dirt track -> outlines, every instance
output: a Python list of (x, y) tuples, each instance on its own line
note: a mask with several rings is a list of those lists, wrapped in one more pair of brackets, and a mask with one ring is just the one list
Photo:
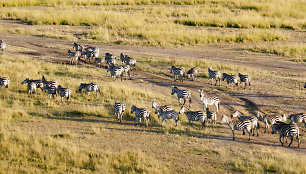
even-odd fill
[[(235, 92), (229, 92), (217, 90), (215, 86), (210, 85), (207, 80), (203, 79), (196, 82), (189, 81), (173, 83), (173, 79), (166, 76), (148, 73), (137, 70), (134, 74), (132, 82), (140, 79), (148, 83), (141, 84), (146, 88), (153, 89), (170, 95), (170, 86), (175, 85), (192, 90), (194, 102), (193, 107), (196, 108), (202, 107), (199, 100), (198, 89), (203, 88), (207, 91), (214, 90), (214, 93), (219, 96), (222, 102), (220, 116), (238, 109), (248, 110), (251, 115), (257, 110), (271, 109), (271, 112), (277, 111), (280, 112), (280, 110), (274, 108), (280, 108), (284, 107), (291, 112), (306, 112), (306, 104), (305, 95), (298, 98), (284, 95), (278, 96), (260, 93), (253, 93), (253, 91), (244, 90)], [(134, 46), (123, 46), (97, 45), (100, 49), (100, 53), (110, 52), (118, 55), (123, 52), (129, 55), (144, 56), (149, 56), (156, 55), (174, 58), (193, 58), (206, 59), (219, 62), (239, 65), (272, 71), (281, 72), (287, 71), (293, 74), (295, 73), (306, 72), (306, 66), (283, 61), (274, 61), (279, 58), (276, 56), (269, 56), (258, 54), (250, 54), (228, 48), (223, 48), (219, 46), (203, 46), (200, 51), (192, 49), (169, 49)], [(0, 38), (5, 40), (8, 45), (26, 48), (26, 51), (22, 50), (15, 53), (8, 51), (7, 54), (16, 55), (26, 55), (36, 58), (54, 62), (59, 62), (68, 61), (65, 50), (72, 47), (72, 41), (59, 40), (30, 36), (18, 35), (0, 34)], [(80, 131), (83, 135), (87, 133), (85, 128), (93, 124), (91, 119), (81, 121), (85, 130), (78, 129), (80, 124), (78, 120), (68, 118), (64, 120), (56, 119), (36, 121), (35, 126), (31, 123), (25, 123), (19, 126), (22, 129), (38, 132), (42, 129), (48, 131), (39, 133), (44, 134), (56, 133), (59, 129), (66, 130), (64, 126), (69, 125), (59, 121), (70, 122), (72, 132)], [(276, 136), (268, 135), (258, 137), (254, 137), (250, 144), (280, 147)], [(120, 130), (121, 134), (126, 134), (126, 131), (136, 131), (143, 132), (139, 128), (135, 128), (132, 124), (125, 124), (122, 128), (114, 127), (108, 127), (109, 130)], [(110, 136), (103, 136), (105, 141), (109, 141), (108, 145), (102, 146), (109, 146), (116, 143), (116, 139)], [(219, 137), (222, 144), (224, 139), (232, 145), (242, 141), (233, 142), (230, 139), (230, 134), (227, 134), (229, 137)], [(286, 150), (302, 152), (306, 154), (306, 146), (303, 142), (301, 149), (292, 148)], [(100, 118), (96, 120), (98, 123), (109, 122), (109, 120)], [(158, 133), (155, 128), (151, 128), (146, 132), (154, 133)], [(53, 45), (62, 45), (63, 49), (54, 48)], [(43, 126), (47, 120), (50, 123), (48, 128)], [(122, 144), (128, 143), (129, 139), (124, 139)], [(90, 137), (98, 142), (94, 146), (99, 146), (98, 139)]]

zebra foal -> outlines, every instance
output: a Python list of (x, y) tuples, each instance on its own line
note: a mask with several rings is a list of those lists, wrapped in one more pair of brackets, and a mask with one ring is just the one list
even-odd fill
[(189, 109), (183, 106), (182, 106), (179, 112), (180, 114), (184, 113), (187, 117), (189, 122), (190, 127), (193, 121), (200, 121), (202, 125), (202, 126), (204, 129), (206, 117), (204, 113), (201, 111), (189, 111)]
[(217, 115), (217, 113), (215, 112), (208, 111), (210, 110), (206, 107), (206, 113), (207, 123), (208, 125), (208, 121), (209, 119), (212, 125), (212, 128), (216, 127)]
[(296, 123), (296, 124), (300, 123), (304, 123), (304, 127), (306, 124), (306, 114), (304, 113), (298, 113), (296, 114), (291, 114), (287, 117), (291, 120), (292, 123)]
[(245, 120), (241, 121), (237, 119), (232, 119), (229, 117), (225, 115), (223, 115), (223, 117), (221, 119), (221, 124), (223, 124), (228, 125), (228, 126), (232, 131), (233, 136), (233, 140), (235, 140), (235, 130), (244, 131), (244, 132), (246, 131), (249, 135), (249, 141), (251, 136), (251, 131), (252, 127), (251, 122), (249, 120)]
[(10, 81), (10, 79), (6, 77), (2, 77), (1, 79), (0, 77), (0, 89), (1, 89), (3, 85), (5, 88), (8, 88)]
[[(296, 135), (296, 139), (298, 140), (298, 147), (300, 147), (299, 129), (296, 124), (287, 124), (283, 122), (277, 122), (272, 125), (272, 134), (275, 134), (277, 130), (278, 131), (280, 135), (279, 140), (283, 147), (284, 142), (284, 138), (290, 137), (291, 138), (291, 142), (288, 145), (289, 148), (293, 141), (293, 139)], [(283, 142), (282, 140), (283, 138)]]
[(114, 64), (110, 64), (110, 66), (108, 66), (107, 72), (110, 72), (111, 77), (115, 80), (118, 78), (120, 78), (122, 82), (122, 78), (124, 69), (122, 67), (118, 66), (114, 66)]
[(196, 67), (191, 68), (189, 71), (188, 69), (187, 75), (187, 79), (192, 78), (194, 81), (197, 77), (197, 75), (198, 71)]
[(227, 89), (229, 85), (234, 84), (237, 88), (238, 86), (238, 79), (235, 75), (231, 75), (226, 73), (223, 73), (222, 76), (222, 81), (226, 80), (227, 84), (226, 87)]
[(143, 118), (146, 123), (146, 126), (148, 126), (150, 114), (150, 111), (148, 109), (144, 108), (139, 108), (134, 105), (131, 108), (131, 114), (135, 113), (136, 121), (136, 126), (140, 121), (140, 123), (142, 122), (141, 119)]
[(167, 111), (172, 111), (173, 109), (173, 107), (168, 105), (159, 106), (157, 103), (158, 102), (153, 101), (152, 104), (152, 108), (156, 109), (155, 110), (155, 114), (158, 114), (158, 118), (159, 120), (160, 116), (158, 112), (158, 110)]
[[(176, 87), (177, 86), (172, 86), (172, 91), (171, 95), (174, 95), (175, 93), (177, 94), (178, 102), (181, 106), (182, 105), (185, 105), (186, 101), (187, 98), (189, 102), (189, 108), (190, 106), (192, 101), (191, 98), (191, 92), (188, 90), (181, 90)], [(180, 100), (181, 101), (182, 98), (184, 102), (183, 104), (181, 104)]]
[(172, 65), (172, 67), (170, 69), (171, 74), (173, 71), (175, 80), (173, 81), (179, 80), (179, 78), (181, 82), (183, 82), (183, 78), (184, 76), (185, 70), (182, 69), (184, 68), (176, 68), (176, 67)]
[(257, 115), (255, 116), (259, 119), (257, 120), (261, 120), (265, 125), (265, 129), (264, 133), (266, 133), (268, 131), (269, 134), (269, 129), (270, 125), (272, 125), (277, 122), (285, 122), (287, 118), (286, 117), (285, 115), (281, 116), (277, 115), (264, 115), (258, 111), (257, 110)]
[(126, 108), (124, 104), (123, 103), (115, 102), (115, 104), (113, 106), (116, 118), (121, 122), (122, 122), (122, 117), (124, 112)]
[(164, 120), (167, 124), (167, 119), (173, 119), (175, 121), (176, 127), (179, 120), (179, 116), (177, 112), (173, 110), (169, 111), (164, 111), (159, 108), (158, 107), (156, 111), (161, 118), (162, 116), (162, 120), (161, 125), (162, 127)]
[(244, 87), (245, 89), (247, 85), (251, 86), (251, 77), (247, 76), (249, 75), (244, 75), (240, 73), (238, 73), (238, 76), (240, 80), (240, 84), (243, 83), (244, 83)]

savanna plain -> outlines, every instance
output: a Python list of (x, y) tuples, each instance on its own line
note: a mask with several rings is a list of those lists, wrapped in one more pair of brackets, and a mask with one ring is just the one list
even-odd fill
[[(236, 110), (248, 116), (255, 116), (257, 111), (270, 115), (279, 115), (306, 112), (306, 90), (304, 86), (306, 79), (306, 2), (302, 0), (62, 0), (0, 0), (0, 39), (6, 43), (6, 49), (0, 52), (0, 77), (10, 77), (10, 86), (0, 88), (0, 173), (306, 173), (306, 160), (305, 125), (299, 123), (301, 144), (298, 149), (296, 140), (290, 147), (280, 145), (278, 134), (264, 133), (264, 123), (260, 122), (259, 136), (251, 136), (251, 140), (240, 132), (236, 130), (236, 139), (232, 141), (232, 132), (227, 126), (219, 123), (223, 114), (230, 116)], [(162, 105), (172, 105), (177, 113), (180, 108), (176, 95), (171, 95), (172, 86), (190, 90), (192, 97), (191, 110), (203, 110), (198, 90), (203, 89), (207, 95), (218, 96), (221, 102), (220, 110), (217, 114), (217, 125), (214, 129), (209, 123), (203, 129), (198, 121), (189, 126), (186, 114), (180, 114), (177, 127), (172, 119), (162, 125), (160, 120), (152, 107), (153, 100)], [(70, 65), (67, 53), (74, 42), (99, 47), (101, 59), (108, 52), (120, 57), (120, 52), (138, 60), (130, 80), (114, 80), (107, 71), (105, 62), (99, 65), (80, 60), (77, 65)], [(72, 90), (70, 105), (62, 103), (59, 96), (52, 99), (38, 88), (36, 94), (28, 95), (27, 86), (20, 83), (27, 78), (40, 80), (43, 75), (48, 80), (56, 80), (59, 84)], [(208, 78), (208, 67), (228, 73), (236, 74), (247, 74), (252, 78), (251, 87), (226, 88), (224, 80), (220, 86), (212, 85)], [(188, 70), (196, 66), (199, 72), (196, 80), (174, 81), (173, 74), (169, 72), (172, 65)], [(148, 108), (151, 112), (149, 127), (135, 125), (135, 115), (131, 113), (131, 105)], [(100, 88), (99, 94), (78, 92), (80, 83), (96, 82)], [(117, 121), (113, 109), (114, 102), (123, 102), (126, 106), (122, 122)]]

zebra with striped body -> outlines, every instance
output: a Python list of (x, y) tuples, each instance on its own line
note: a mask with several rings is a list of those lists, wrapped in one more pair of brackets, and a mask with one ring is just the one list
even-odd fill
[(128, 65), (132, 67), (135, 67), (136, 65), (136, 59), (129, 57), (126, 55), (126, 60), (125, 61), (126, 65)]
[(194, 80), (198, 77), (197, 76), (198, 71), (196, 67), (191, 68), (189, 71), (188, 69), (187, 76), (188, 79), (191, 78)]
[(52, 85), (48, 86), (50, 85), (45, 85), (43, 88), (45, 92), (49, 95), (51, 101), (51, 98), (54, 98), (54, 96), (57, 96), (57, 85), (56, 87)]
[(170, 69), (171, 74), (173, 71), (174, 75), (175, 81), (180, 79), (181, 82), (183, 82), (183, 79), (185, 71), (184, 72), (183, 68), (176, 68), (176, 67), (172, 65), (172, 67)]
[(2, 40), (0, 40), (0, 50), (3, 51), (4, 51), (4, 50), (6, 47), (6, 43)]
[(83, 47), (81, 44), (79, 44), (74, 42), (73, 45), (73, 49), (75, 49), (75, 51), (79, 51), (84, 48)]
[(60, 84), (57, 89), (58, 92), (61, 97), (61, 101), (63, 104), (63, 99), (64, 97), (67, 99), (67, 103), (69, 106), (69, 100), (71, 97), (71, 90), (68, 88), (62, 88)]
[(209, 119), (212, 125), (212, 128), (216, 127), (217, 115), (217, 113), (216, 112), (212, 112), (208, 110), (210, 109), (206, 108), (206, 113), (207, 123), (208, 125), (208, 121)]
[(83, 91), (82, 90), (82, 89), (86, 89), (85, 90), (88, 96), (90, 93), (91, 92), (96, 92), (96, 96), (98, 96), (98, 91), (100, 94), (100, 90), (99, 87), (97, 83), (91, 83), (87, 84), (85, 83), (81, 83), (79, 87), (79, 92)]
[(269, 126), (272, 125), (277, 122), (285, 122), (287, 118), (286, 117), (285, 115), (281, 116), (277, 115), (264, 115), (258, 111), (257, 112), (257, 116), (255, 116), (259, 119), (257, 120), (261, 120), (265, 125), (265, 129), (264, 133), (266, 133), (268, 129), (268, 134), (269, 132)]
[(304, 127), (306, 124), (306, 114), (304, 113), (298, 113), (296, 114), (291, 114), (287, 117), (291, 120), (292, 123), (296, 123), (296, 124), (300, 123), (304, 123)]
[[(191, 100), (191, 92), (188, 90), (181, 90), (179, 89), (175, 86), (172, 87), (172, 91), (171, 95), (174, 95), (176, 93), (177, 95), (179, 104), (181, 105), (185, 105), (186, 101), (187, 98), (189, 102), (189, 108), (190, 106), (192, 101)], [(185, 101), (183, 102), (185, 103), (181, 104), (180, 100), (181, 101), (182, 98)]]
[(218, 81), (220, 86), (221, 82), (221, 72), (217, 70), (215, 71), (212, 70), (212, 67), (209, 67), (208, 69), (209, 79), (211, 79), (211, 84), (213, 84), (213, 83), (214, 78), (216, 82), (215, 83), (215, 87), (217, 84)]
[(238, 78), (234, 75), (226, 74), (228, 73), (223, 73), (222, 76), (222, 81), (226, 80), (227, 84), (226, 87), (227, 89), (229, 85), (232, 84), (234, 84), (237, 88), (238, 86)]
[(243, 83), (244, 83), (244, 87), (245, 89), (247, 85), (251, 86), (251, 77), (247, 76), (249, 75), (244, 75), (240, 73), (238, 73), (238, 76), (240, 80), (240, 84)]
[(0, 89), (1, 89), (3, 85), (5, 88), (8, 88), (10, 82), (9, 78), (5, 77), (1, 78), (0, 79)]
[(177, 112), (173, 110), (169, 111), (163, 111), (159, 108), (157, 108), (156, 113), (157, 111), (158, 115), (160, 115), (161, 118), (162, 116), (162, 120), (161, 125), (162, 127), (164, 120), (167, 124), (167, 119), (173, 119), (175, 121), (176, 127), (179, 119), (179, 116)]
[(131, 108), (131, 113), (132, 115), (135, 111), (136, 123), (137, 125), (140, 121), (141, 124), (141, 119), (143, 118), (145, 120), (146, 124), (146, 126), (148, 126), (150, 114), (150, 111), (148, 109), (144, 108), (139, 108), (134, 105)]
[[(287, 137), (289, 137), (291, 138), (291, 142), (288, 145), (289, 148), (293, 141), (293, 139), (296, 135), (296, 139), (298, 140), (298, 147), (300, 147), (299, 129), (296, 124), (287, 124), (283, 122), (277, 122), (272, 125), (272, 134), (275, 134), (277, 130), (278, 131), (280, 135), (279, 140), (283, 147), (284, 141), (285, 136), (287, 142)], [(282, 140), (283, 138), (283, 142)]]
[(78, 60), (81, 55), (81, 52), (79, 51), (72, 52), (71, 50), (68, 50), (68, 55), (70, 58), (70, 63), (71, 65), (75, 63), (76, 65), (78, 62)]
[(248, 119), (252, 124), (252, 132), (254, 137), (255, 135), (255, 130), (257, 134), (257, 136), (259, 136), (258, 129), (259, 129), (259, 125), (258, 118), (254, 116), (243, 116), (242, 113), (238, 112), (240, 111), (235, 111), (232, 115), (232, 117), (237, 118), (241, 121)]
[(187, 117), (189, 121), (189, 125), (191, 126), (192, 122), (195, 121), (200, 121), (202, 125), (202, 126), (204, 129), (206, 117), (204, 113), (201, 111), (189, 111), (188, 108), (187, 108), (183, 106), (182, 106), (179, 112), (180, 114), (185, 113), (185, 114)]
[[(44, 91), (46, 88), (46, 86), (49, 87), (56, 89), (54, 90), (57, 91), (58, 83), (59, 82), (53, 81), (47, 81), (43, 75), (42, 78), (42, 82)], [(53, 90), (52, 88), (51, 90)]]
[(105, 53), (105, 57), (106, 63), (110, 66), (111, 65), (115, 65), (116, 63), (116, 56), (109, 53)]
[(220, 100), (219, 98), (215, 96), (211, 97), (205, 96), (204, 91), (205, 90), (201, 89), (199, 90), (200, 96), (200, 100), (202, 101), (203, 105), (203, 110), (209, 106), (207, 105), (215, 105), (217, 110), (217, 112), (218, 112), (220, 105)]
[(43, 85), (44, 87), (42, 80), (31, 80), (28, 78), (27, 78), (20, 84), (24, 84), (27, 83), (28, 85), (28, 91), (29, 89), (29, 84), (31, 83), (35, 83), (36, 87), (35, 86), (36, 89), (39, 88), (43, 91)]
[(109, 67), (108, 65), (108, 69), (107, 72), (110, 72), (111, 77), (114, 78), (115, 81), (117, 78), (120, 78), (122, 82), (123, 71), (125, 70), (123, 68), (118, 66), (114, 66), (112, 63)]
[(127, 78), (128, 77), (131, 81), (131, 74), (130, 70), (131, 72), (131, 67), (128, 65), (119, 65), (118, 67), (122, 69), (123, 71), (122, 70), (122, 75), (126, 76), (125, 77), (125, 81)]
[(98, 64), (101, 69), (102, 64), (101, 66), (101, 64), (104, 62), (103, 58), (95, 58), (95, 64)]
[[(233, 140), (235, 140), (235, 130), (244, 131), (248, 132), (249, 136), (249, 141), (251, 136), (252, 123), (248, 120), (247, 119), (242, 121), (241, 121), (237, 119), (232, 119), (229, 117), (225, 115), (223, 115), (223, 117), (221, 119), (221, 124), (224, 124), (229, 126), (229, 127), (232, 131), (233, 136)], [(243, 134), (244, 136), (244, 133)]]
[(159, 106), (154, 100), (152, 103), (152, 108), (156, 109), (155, 110), (155, 114), (158, 114), (158, 118), (159, 120), (160, 116), (158, 112), (157, 113), (158, 110), (167, 111), (172, 111), (173, 109), (173, 107), (168, 105)]
[(114, 106), (113, 106), (116, 118), (121, 122), (122, 122), (122, 117), (124, 112), (126, 108), (124, 104), (123, 103), (115, 102)]
[(128, 56), (123, 54), (123, 53), (120, 53), (120, 59), (122, 63), (125, 63), (126, 61), (126, 56)]

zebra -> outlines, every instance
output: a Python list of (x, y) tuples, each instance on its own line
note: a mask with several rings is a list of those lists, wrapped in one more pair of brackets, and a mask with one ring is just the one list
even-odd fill
[(155, 114), (158, 114), (158, 118), (159, 120), (160, 116), (158, 112), (157, 112), (159, 109), (163, 111), (169, 111), (173, 110), (173, 107), (168, 105), (159, 106), (157, 103), (158, 102), (153, 101), (152, 104), (152, 108), (156, 109), (155, 110)]
[(215, 96), (211, 97), (205, 96), (204, 91), (203, 89), (199, 89), (200, 97), (201, 102), (202, 100), (203, 106), (204, 111), (206, 107), (207, 109), (208, 105), (215, 105), (218, 113), (220, 105), (220, 100), (219, 98)]
[(219, 86), (221, 83), (221, 72), (217, 70), (215, 71), (212, 70), (212, 67), (209, 67), (208, 69), (209, 79), (211, 79), (211, 85), (213, 83), (213, 79), (215, 79), (216, 83), (215, 84), (216, 87), (218, 80), (219, 82)]
[(268, 133), (269, 131), (269, 126), (272, 125), (278, 121), (281, 122), (285, 122), (287, 118), (286, 119), (286, 115), (281, 116), (277, 115), (264, 115), (258, 111), (257, 110), (257, 114), (256, 117), (263, 122), (264, 122), (265, 126), (265, 130), (264, 133), (266, 133), (268, 129)]
[(131, 108), (131, 113), (132, 115), (135, 111), (136, 123), (137, 124), (142, 121), (141, 120), (143, 117), (146, 123), (146, 126), (148, 126), (149, 121), (150, 113), (149, 109), (143, 108), (139, 108), (134, 105)]
[(124, 69), (122, 67), (114, 66), (112, 63), (109, 67), (108, 65), (108, 68), (107, 72), (110, 72), (111, 77), (114, 78), (115, 81), (117, 78), (120, 78), (122, 82), (122, 77)]
[[(191, 98), (191, 92), (188, 90), (181, 90), (176, 87), (177, 86), (172, 86), (172, 91), (171, 95), (174, 95), (175, 92), (177, 95), (179, 104), (181, 105), (185, 105), (186, 101), (187, 98), (189, 101), (189, 108), (190, 106), (192, 101)], [(185, 101), (183, 102), (185, 103), (181, 104), (180, 100), (181, 101), (182, 98)]]
[(208, 125), (208, 121), (209, 119), (212, 125), (212, 128), (216, 127), (217, 115), (217, 113), (216, 112), (212, 112), (208, 110), (210, 109), (206, 108), (206, 113), (207, 123)]
[(113, 64), (114, 66), (116, 63), (116, 56), (109, 53), (105, 53), (105, 59), (107, 64), (109, 65)]
[(131, 72), (131, 67), (128, 65), (119, 65), (118, 67), (122, 69), (123, 71), (122, 70), (122, 75), (126, 76), (125, 77), (126, 80), (127, 78), (128, 77), (131, 81), (131, 74), (130, 70)]
[(251, 77), (247, 76), (249, 75), (244, 75), (240, 73), (238, 73), (238, 76), (240, 80), (240, 84), (243, 83), (244, 83), (244, 87), (245, 89), (247, 85), (251, 86)]
[(175, 111), (174, 110), (168, 111), (164, 111), (159, 108), (157, 108), (156, 113), (157, 111), (158, 115), (161, 115), (159, 116), (163, 118), (162, 119), (161, 126), (163, 126), (163, 124), (164, 120), (167, 124), (167, 119), (173, 119), (175, 121), (176, 127), (179, 120), (179, 114)]
[(1, 78), (0, 79), (0, 89), (1, 89), (3, 85), (5, 88), (8, 88), (10, 82), (9, 78), (5, 77)]
[(115, 102), (114, 106), (113, 106), (116, 118), (121, 122), (122, 122), (122, 117), (124, 112), (126, 108), (124, 104), (123, 103)]
[[(287, 124), (283, 122), (277, 122), (272, 125), (272, 134), (275, 134), (277, 130), (278, 131), (280, 135), (279, 140), (283, 147), (284, 141), (285, 136), (287, 142), (287, 137), (291, 137), (291, 141), (288, 145), (289, 148), (291, 144), (292, 144), (294, 136), (296, 136), (296, 138), (298, 141), (298, 147), (300, 147), (300, 142), (299, 133), (300, 135), (299, 129), (296, 124)], [(282, 140), (283, 138), (283, 142)]]
[(70, 64), (74, 64), (73, 63), (77, 64), (78, 60), (81, 55), (81, 52), (79, 51), (72, 52), (71, 50), (68, 50), (68, 56), (70, 56)]
[(132, 67), (135, 67), (136, 65), (136, 61), (137, 63), (136, 59), (132, 58), (131, 58), (126, 55), (125, 58), (126, 56), (125, 61), (126, 65), (128, 65)]
[(36, 87), (35, 86), (36, 89), (39, 88), (43, 91), (43, 85), (44, 87), (42, 80), (31, 80), (27, 77), (23, 82), (20, 83), (23, 84), (27, 83), (28, 85), (28, 91), (29, 89), (29, 84), (31, 83), (35, 83)]
[(306, 124), (306, 114), (304, 113), (298, 113), (296, 114), (291, 114), (287, 117), (291, 120), (292, 123), (296, 123), (296, 124), (300, 123), (304, 123), (305, 126)]
[(123, 55), (123, 53), (120, 53), (120, 59), (122, 63), (125, 63), (126, 61), (126, 55)]
[(100, 90), (99, 87), (97, 83), (91, 83), (87, 84), (85, 83), (81, 83), (79, 87), (79, 91), (80, 93), (82, 89), (86, 89), (85, 90), (87, 93), (87, 95), (91, 94), (89, 93), (93, 91), (94, 92), (96, 92), (96, 96), (98, 96), (98, 91), (100, 94)]
[(79, 44), (74, 42), (73, 45), (73, 49), (75, 49), (75, 51), (79, 51), (84, 48), (83, 47), (81, 44)]
[(189, 71), (188, 69), (187, 76), (188, 79), (191, 78), (194, 80), (198, 77), (197, 76), (198, 71), (196, 67), (191, 68)]
[(101, 64), (105, 61), (101, 58), (95, 58), (95, 64), (98, 64), (101, 69)]
[(189, 121), (189, 125), (191, 126), (192, 122), (195, 121), (200, 121), (202, 125), (203, 129), (204, 128), (206, 120), (206, 115), (201, 111), (189, 111), (188, 108), (187, 108), (183, 106), (182, 106), (179, 112), (179, 114), (185, 113), (185, 114), (187, 117)]
[(2, 40), (0, 40), (0, 50), (3, 51), (4, 51), (4, 50), (6, 47), (6, 43)]
[(233, 136), (233, 140), (235, 140), (235, 130), (238, 130), (243, 131), (243, 136), (245, 133), (245, 131), (248, 132), (249, 136), (249, 141), (250, 141), (252, 125), (250, 121), (248, 119), (240, 121), (241, 120), (236, 119), (232, 119), (229, 117), (225, 115), (223, 115), (223, 117), (221, 119), (221, 124), (224, 124), (229, 126), (229, 127), (232, 131)]
[(254, 137), (255, 135), (255, 130), (258, 137), (259, 136), (258, 129), (259, 129), (259, 125), (258, 118), (254, 116), (243, 116), (242, 113), (238, 112), (240, 111), (235, 111), (231, 116), (235, 118), (237, 118), (242, 121), (246, 119), (248, 119), (252, 124), (252, 132)]
[[(52, 94), (53, 92), (51, 91), (55, 90), (56, 93), (56, 90), (57, 92), (58, 82), (54, 81), (46, 81), (45, 77), (43, 75), (42, 77), (42, 81), (43, 87), (42, 87), (44, 91), (46, 91), (49, 95), (50, 89)], [(49, 91), (49, 92), (47, 91), (48, 89)]]
[(236, 76), (235, 75), (231, 75), (226, 73), (223, 73), (222, 76), (222, 81), (226, 80), (227, 83), (226, 88), (228, 88), (228, 85), (232, 84), (231, 83), (235, 84), (236, 87), (238, 87), (238, 80)]
[(183, 82), (183, 79), (185, 71), (184, 72), (183, 68), (176, 68), (176, 67), (172, 65), (172, 67), (170, 69), (171, 74), (173, 71), (175, 80), (174, 81), (178, 80), (180, 77), (180, 81)]
[(61, 101), (63, 104), (63, 99), (64, 97), (67, 99), (67, 103), (69, 106), (69, 100), (71, 97), (71, 89), (67, 88), (62, 88), (60, 84), (57, 89), (57, 91), (61, 97)]
[(56, 87), (52, 85), (48, 86), (50, 85), (45, 85), (43, 88), (45, 92), (49, 95), (51, 101), (51, 98), (54, 98), (54, 96), (57, 96), (57, 85)]

